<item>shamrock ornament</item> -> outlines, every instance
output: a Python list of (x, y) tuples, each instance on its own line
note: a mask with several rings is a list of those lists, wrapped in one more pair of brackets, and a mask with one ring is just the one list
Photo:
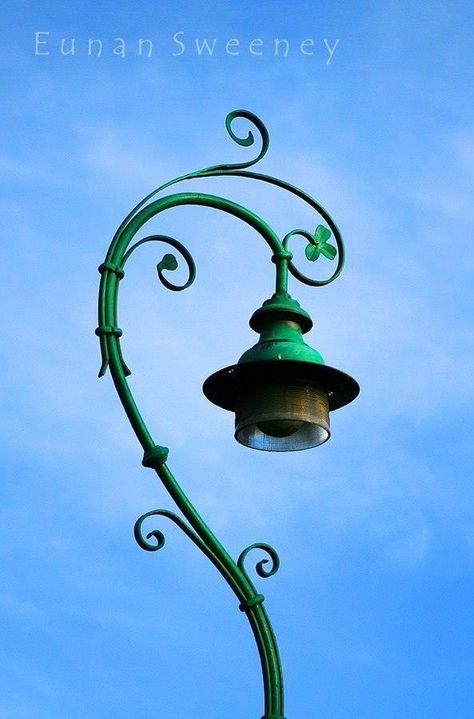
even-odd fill
[(305, 254), (308, 260), (312, 261), (316, 261), (322, 253), (327, 259), (333, 260), (336, 257), (337, 251), (333, 245), (327, 243), (327, 241), (331, 236), (331, 231), (322, 225), (318, 225), (309, 243), (305, 249)]
[(172, 270), (176, 270), (178, 266), (178, 263), (175, 256), (169, 253), (168, 253), (163, 256), (162, 260), (158, 263), (157, 268), (158, 273), (161, 279), (161, 273), (163, 269)]

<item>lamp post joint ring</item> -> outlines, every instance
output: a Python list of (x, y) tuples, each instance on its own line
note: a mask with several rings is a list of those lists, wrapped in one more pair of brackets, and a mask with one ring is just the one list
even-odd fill
[(106, 271), (112, 272), (117, 276), (119, 280), (124, 278), (125, 274), (124, 270), (120, 265), (110, 262), (103, 262), (98, 268), (99, 273), (102, 274)]
[(158, 445), (154, 445), (154, 446), (145, 451), (143, 456), (142, 465), (146, 467), (152, 468), (156, 468), (160, 466), (166, 462), (169, 454), (169, 449), (166, 447)]
[(239, 606), (240, 611), (244, 612), (260, 604), (262, 604), (265, 598), (263, 594), (257, 594), (247, 599), (242, 601)]
[(123, 335), (122, 329), (116, 326), (112, 325), (101, 325), (96, 328), (95, 333), (98, 337), (109, 335), (110, 336), (114, 336), (118, 338)]
[(271, 259), (275, 264), (284, 260), (286, 260), (290, 261), (293, 259), (293, 255), (290, 251), (286, 250), (274, 253)]

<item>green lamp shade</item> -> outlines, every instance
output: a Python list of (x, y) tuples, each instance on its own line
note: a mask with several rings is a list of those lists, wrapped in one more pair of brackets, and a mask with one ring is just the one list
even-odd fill
[(359, 389), (357, 382), (343, 372), (325, 365), (287, 360), (278, 360), (240, 363), (214, 373), (204, 383), (203, 392), (210, 401), (223, 408), (235, 412), (235, 437), (238, 442), (251, 448), (267, 451), (294, 451), (318, 446), (330, 438), (329, 412), (350, 402), (357, 396)]

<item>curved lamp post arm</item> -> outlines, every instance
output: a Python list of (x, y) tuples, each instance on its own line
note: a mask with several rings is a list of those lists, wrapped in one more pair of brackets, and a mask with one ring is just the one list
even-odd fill
[[(253, 548), (263, 551), (269, 556), (256, 564), (257, 574), (263, 578), (273, 575), (279, 568), (278, 554), (268, 544), (258, 543), (247, 547), (235, 562), (207, 525), (176, 480), (167, 464), (168, 449), (155, 443), (140, 413), (127, 381), (130, 372), (123, 358), (120, 342), (122, 331), (118, 325), (118, 292), (126, 263), (135, 249), (147, 242), (155, 241), (167, 244), (180, 253), (188, 268), (188, 280), (182, 285), (174, 285), (163, 272), (175, 270), (178, 262), (173, 254), (165, 254), (157, 267), (159, 279), (169, 290), (183, 290), (193, 282), (195, 275), (194, 261), (187, 249), (175, 239), (164, 235), (149, 236), (132, 243), (136, 235), (148, 220), (171, 208), (193, 205), (213, 208), (234, 216), (253, 228), (269, 245), (276, 268), (275, 295), (288, 297), (288, 271), (307, 285), (320, 285), (332, 281), (341, 271), (344, 259), (342, 239), (334, 222), (318, 203), (303, 192), (282, 181), (245, 170), (264, 156), (268, 146), (268, 133), (259, 119), (248, 111), (237, 111), (228, 115), (225, 126), (234, 141), (243, 146), (251, 146), (255, 139), (250, 131), (246, 139), (237, 137), (232, 129), (232, 122), (238, 116), (255, 123), (262, 140), (262, 148), (257, 158), (247, 163), (214, 166), (173, 180), (149, 195), (126, 217), (116, 232), (103, 263), (100, 267), (101, 277), (99, 293), (99, 325), (96, 332), (100, 339), (102, 362), (99, 377), (109, 368), (118, 394), (133, 429), (144, 451), (142, 464), (155, 470), (166, 489), (185, 519), (166, 509), (158, 509), (145, 514), (136, 521), (134, 533), (137, 543), (146, 551), (156, 551), (164, 545), (164, 534), (157, 529), (143, 536), (142, 523), (151, 516), (166, 517), (176, 524), (211, 561), (226, 581), (238, 599), (240, 608), (247, 616), (255, 638), (261, 662), (264, 687), (264, 719), (284, 719), (282, 671), (275, 636), (263, 605), (264, 597), (257, 591), (244, 566), (245, 557)], [(331, 230), (319, 225), (314, 234), (301, 230), (292, 230), (281, 240), (270, 226), (253, 212), (230, 200), (214, 195), (193, 192), (172, 194), (152, 200), (155, 194), (180, 181), (218, 175), (231, 175), (260, 180), (288, 190), (313, 206), (330, 226)], [(332, 260), (338, 254), (337, 268), (329, 280), (312, 280), (299, 272), (293, 264), (288, 242), (296, 234), (307, 240), (306, 255), (309, 260), (315, 260), (322, 254)], [(336, 242), (336, 248), (326, 242), (332, 231)]]

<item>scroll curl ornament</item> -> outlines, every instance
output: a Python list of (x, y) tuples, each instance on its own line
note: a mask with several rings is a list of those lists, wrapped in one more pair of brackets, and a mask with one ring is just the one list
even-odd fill
[(286, 250), (288, 250), (288, 243), (292, 237), (299, 236), (307, 240), (307, 244), (305, 248), (305, 256), (309, 261), (314, 262), (322, 256), (329, 260), (333, 260), (338, 257), (337, 265), (334, 271), (328, 279), (323, 280), (319, 280), (308, 277), (301, 272), (295, 265), (292, 258), (289, 263), (288, 267), (289, 271), (293, 276), (304, 284), (316, 287), (327, 285), (336, 279), (341, 273), (343, 268), (345, 255), (343, 242), (339, 232), (335, 233), (335, 237), (336, 247), (328, 242), (332, 234), (329, 229), (320, 224), (312, 234), (303, 229), (297, 229), (293, 230), (286, 235), (283, 240), (283, 244)]
[(240, 137), (234, 132), (232, 127), (234, 120), (239, 118), (248, 120), (256, 127), (261, 139), (261, 148), (260, 152), (255, 159), (240, 163), (225, 164), (213, 166), (206, 169), (200, 172), (207, 173), (227, 173), (248, 168), (258, 163), (264, 157), (268, 150), (269, 146), (269, 133), (263, 122), (256, 115), (249, 111), (243, 110), (237, 110), (229, 113), (226, 118), (225, 125), (228, 133), (232, 140), (242, 147), (251, 147), (255, 142), (255, 137), (250, 129), (246, 138)]
[[(247, 110), (240, 109), (230, 112), (227, 116), (225, 122), (226, 129), (231, 139), (240, 146), (245, 148), (253, 146), (256, 142), (255, 130), (261, 141), (261, 150), (255, 158), (242, 163), (226, 163), (212, 166), (185, 174), (165, 183), (148, 194), (127, 216), (118, 228), (115, 238), (119, 234), (132, 218), (155, 196), (166, 189), (180, 182), (208, 177), (225, 176), (231, 176), (252, 179), (273, 185), (294, 195), (313, 208), (323, 219), (327, 223), (328, 228), (318, 224), (314, 235), (305, 230), (293, 230), (286, 235), (284, 240), (287, 244), (290, 237), (299, 234), (307, 238), (310, 243), (319, 242), (318, 232), (332, 233), (336, 243), (338, 261), (336, 269), (327, 280), (315, 280), (308, 277), (298, 270), (292, 261), (288, 266), (289, 272), (297, 279), (303, 283), (312, 286), (322, 286), (330, 283), (340, 275), (344, 264), (344, 247), (341, 234), (336, 224), (330, 215), (320, 203), (302, 190), (279, 178), (248, 170), (263, 159), (269, 148), (269, 133), (263, 122), (253, 113)], [(246, 137), (238, 136), (233, 128), (234, 122), (239, 119), (247, 120), (254, 127), (254, 132), (250, 129)], [(335, 259), (323, 253), (312, 252), (311, 256), (307, 251), (306, 257), (313, 262), (322, 254), (331, 259)]]
[[(275, 549), (271, 545), (264, 543), (254, 543), (243, 550), (239, 556), (237, 563), (240, 569), (248, 576), (249, 576), (244, 564), (247, 556), (252, 550), (258, 549), (267, 553), (270, 559), (266, 558), (261, 560), (256, 564), (255, 569), (258, 575), (262, 578), (268, 578), (276, 574), (280, 566), (280, 559)], [(264, 566), (270, 562), (272, 562), (271, 567), (268, 569)]]
[(153, 242), (161, 242), (167, 244), (177, 250), (182, 256), (187, 266), (188, 272), (188, 277), (185, 283), (178, 285), (173, 283), (163, 274), (163, 270), (173, 271), (178, 268), (178, 262), (175, 255), (170, 253), (166, 253), (156, 267), (158, 276), (162, 284), (168, 289), (172, 291), (181, 291), (188, 288), (194, 282), (196, 275), (196, 270), (195, 263), (192, 256), (185, 246), (177, 240), (167, 235), (150, 235), (138, 241), (131, 246), (123, 256), (122, 265), (123, 267), (132, 253), (140, 246), (146, 243)]
[[(165, 517), (169, 519), (176, 525), (198, 546), (202, 549), (202, 542), (198, 535), (188, 526), (184, 520), (175, 513), (165, 509), (157, 509), (148, 512), (140, 516), (135, 523), (134, 528), (134, 537), (138, 545), (146, 551), (151, 552), (160, 550), (165, 544), (165, 536), (161, 530), (153, 530), (144, 535), (142, 525), (149, 517)], [(152, 538), (156, 539), (155, 543), (148, 542)]]

